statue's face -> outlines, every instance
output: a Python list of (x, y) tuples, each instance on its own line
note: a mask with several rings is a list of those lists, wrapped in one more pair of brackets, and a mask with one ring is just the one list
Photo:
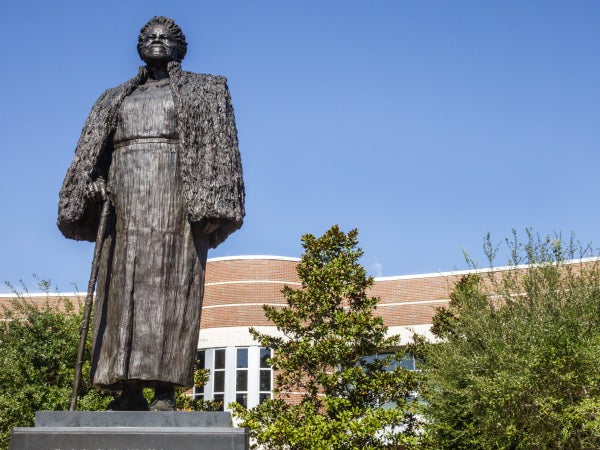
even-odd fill
[(165, 64), (176, 59), (177, 49), (177, 41), (166, 26), (160, 25), (156, 25), (150, 27), (142, 36), (143, 41), (141, 48), (141, 55), (143, 60), (148, 64)]

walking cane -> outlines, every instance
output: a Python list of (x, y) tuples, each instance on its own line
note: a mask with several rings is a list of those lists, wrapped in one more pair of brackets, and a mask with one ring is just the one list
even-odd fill
[(90, 278), (89, 280), (80, 334), (79, 346), (78, 346), (72, 395), (69, 411), (76, 411), (78, 392), (80, 386), (84, 353), (93, 302), (93, 298), (98, 274), (100, 258), (110, 211), (111, 202), (104, 187), (101, 192), (103, 201), (102, 211), (100, 216), (93, 258)]

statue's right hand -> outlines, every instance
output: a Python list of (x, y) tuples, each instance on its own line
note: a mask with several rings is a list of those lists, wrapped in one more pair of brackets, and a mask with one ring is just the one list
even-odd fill
[(88, 201), (94, 203), (106, 200), (107, 194), (107, 190), (105, 181), (102, 177), (98, 177), (97, 179), (87, 184), (86, 189), (85, 196)]

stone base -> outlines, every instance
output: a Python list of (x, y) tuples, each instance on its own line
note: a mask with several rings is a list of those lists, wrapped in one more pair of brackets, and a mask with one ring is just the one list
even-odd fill
[(246, 429), (230, 427), (231, 419), (229, 413), (217, 412), (45, 412), (36, 412), (35, 428), (14, 428), (11, 435), (10, 450), (185, 450), (202, 449), (248, 450), (248, 433)]
[(102, 411), (98, 412), (90, 411), (36, 411), (35, 416), (35, 427), (220, 427), (224, 428), (232, 426), (231, 414), (227, 412), (146, 412), (122, 411)]

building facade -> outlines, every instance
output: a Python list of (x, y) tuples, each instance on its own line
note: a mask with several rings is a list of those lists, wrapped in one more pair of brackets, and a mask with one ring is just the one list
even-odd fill
[[(277, 331), (265, 316), (262, 308), (264, 304), (284, 306), (286, 303), (281, 291), (284, 286), (299, 287), (300, 283), (296, 273), (297, 258), (270, 256), (240, 256), (235, 257), (212, 258), (207, 261), (204, 298), (198, 347), (198, 365), (210, 370), (210, 380), (204, 388), (194, 390), (193, 395), (200, 399), (222, 401), (224, 405), (236, 402), (252, 407), (273, 395), (273, 372), (267, 362), (271, 354), (269, 349), (261, 348), (248, 331), (252, 326), (261, 332), (276, 335)], [(452, 287), (466, 271), (458, 272), (375, 278), (369, 295), (380, 298), (375, 314), (381, 315), (390, 334), (400, 335), (403, 343), (408, 343), (414, 331), (427, 336), (431, 325), (431, 320), (437, 308), (447, 306)], [(31, 299), (60, 305), (60, 297), (80, 297), (74, 303), (84, 304), (85, 294), (62, 294), (58, 295), (30, 294)], [(0, 295), (0, 306), (8, 305), (13, 295)], [(403, 365), (410, 367), (410, 361), (403, 361)]]
[[(300, 287), (300, 282), (296, 273), (297, 258), (270, 256), (241, 256), (209, 259), (207, 263), (204, 298), (198, 352), (200, 365), (211, 371), (210, 381), (203, 389), (195, 391), (195, 395), (204, 399), (222, 401), (224, 405), (235, 402), (251, 407), (272, 396), (273, 384), (273, 372), (266, 363), (271, 351), (259, 346), (248, 332), (252, 326), (262, 333), (277, 335), (277, 330), (266, 318), (262, 308), (264, 304), (276, 306), (287, 304), (281, 292), (283, 286)], [(400, 335), (404, 343), (409, 342), (414, 331), (428, 336), (432, 317), (437, 308), (448, 305), (450, 289), (464, 272), (446, 273), (376, 278), (369, 295), (380, 298), (376, 311), (383, 319), (391, 334)], [(410, 361), (405, 361), (406, 366), (410, 367)]]

